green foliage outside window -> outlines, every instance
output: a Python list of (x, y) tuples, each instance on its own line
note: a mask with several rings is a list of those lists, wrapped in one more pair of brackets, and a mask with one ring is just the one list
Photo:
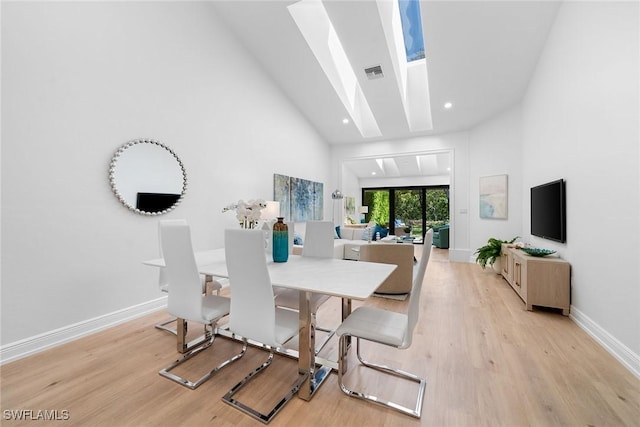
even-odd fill
[(406, 226), (415, 226), (419, 222), (421, 222), (421, 216), (422, 218), (421, 209), (420, 194), (418, 191), (410, 190), (400, 190), (395, 192), (395, 204), (396, 218), (398, 218), (404, 222)]
[[(422, 215), (421, 208), (420, 191), (412, 189), (402, 190), (398, 188), (395, 192), (395, 218), (406, 225), (412, 227), (413, 234), (421, 235), (422, 231), (421, 222)], [(437, 225), (442, 225), (449, 222), (449, 208), (448, 189), (436, 188), (427, 188), (426, 193), (426, 207), (425, 218), (428, 228)], [(369, 207), (369, 212), (365, 216), (366, 222), (373, 221), (381, 226), (388, 227), (390, 218), (389, 204), (389, 190), (371, 190), (364, 193), (364, 205)]]
[(389, 193), (385, 191), (376, 191), (371, 193), (372, 197), (369, 203), (369, 210), (368, 221), (373, 221), (379, 225), (386, 227), (388, 226), (389, 216)]
[(448, 192), (444, 189), (430, 189), (426, 191), (426, 222), (431, 226), (444, 224), (449, 222), (449, 207)]

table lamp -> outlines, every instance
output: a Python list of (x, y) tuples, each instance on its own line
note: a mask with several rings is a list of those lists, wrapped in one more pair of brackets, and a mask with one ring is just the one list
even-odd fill
[(369, 212), (368, 206), (363, 206), (359, 207), (359, 213), (363, 215), (365, 215), (361, 220), (361, 223), (365, 223), (366, 222), (366, 214)]

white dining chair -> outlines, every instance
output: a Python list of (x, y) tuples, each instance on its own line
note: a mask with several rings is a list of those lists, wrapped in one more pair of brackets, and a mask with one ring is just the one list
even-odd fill
[(216, 335), (216, 325), (219, 319), (229, 314), (230, 304), (229, 298), (216, 295), (203, 295), (201, 282), (192, 246), (190, 228), (186, 223), (174, 222), (165, 222), (160, 225), (163, 253), (169, 290), (168, 295), (168, 310), (171, 315), (188, 321), (204, 324), (205, 333), (203, 339), (189, 348), (184, 355), (159, 372), (160, 375), (191, 389), (196, 388), (225, 366), (242, 357), (247, 348), (245, 342), (240, 353), (223, 362), (193, 382), (170, 371), (212, 345)]
[[(360, 343), (361, 339), (401, 349), (405, 349), (411, 346), (413, 333), (419, 317), (420, 294), (432, 246), (432, 230), (428, 230), (425, 236), (422, 255), (416, 270), (410, 295), (408, 313), (398, 313), (374, 307), (366, 306), (357, 307), (337, 329), (336, 333), (339, 337), (339, 352), (338, 385), (345, 394), (382, 405), (420, 419), (426, 384), (426, 380), (411, 373), (395, 368), (370, 362), (363, 359), (360, 353)], [(348, 389), (344, 383), (343, 379), (348, 340), (352, 336), (356, 339), (356, 355), (362, 365), (418, 383), (419, 385), (415, 407), (409, 408), (373, 395)]]
[(222, 401), (267, 424), (295, 394), (306, 377), (301, 374), (290, 391), (283, 396), (273, 408), (263, 413), (235, 399), (234, 395), (244, 387), (256, 375), (262, 372), (272, 363), (275, 350), (284, 348), (285, 343), (298, 335), (299, 325), (299, 317), (297, 312), (276, 307), (274, 303), (274, 293), (268, 270), (264, 247), (264, 236), (261, 230), (225, 229), (225, 252), (232, 296), (228, 329), (234, 336), (239, 336), (246, 344), (248, 340), (256, 341), (270, 351), (266, 361), (256, 368), (225, 394)]
[[(307, 221), (306, 226), (305, 237), (302, 252), (303, 257), (333, 258), (334, 244), (334, 226), (332, 222), (328, 221)], [(324, 339), (316, 346), (315, 353), (318, 354), (335, 333), (334, 329), (316, 326), (317, 312), (320, 306), (329, 300), (329, 295), (311, 293), (309, 304), (311, 315), (311, 327), (314, 331), (319, 330), (326, 333)], [(291, 289), (277, 289), (275, 301), (277, 306), (295, 310), (299, 310), (300, 296), (299, 291)]]
[[(187, 221), (183, 219), (176, 219), (172, 220), (163, 220), (158, 222), (158, 235), (160, 256), (163, 257), (161, 231), (161, 224), (182, 224), (186, 225)], [(158, 286), (161, 292), (168, 293), (169, 286), (168, 285), (168, 279), (165, 267), (159, 268)], [(167, 320), (160, 322), (155, 325), (156, 328), (165, 331), (174, 335), (177, 335), (176, 327), (167, 326), (177, 321), (177, 317), (172, 317)], [(220, 290), (225, 284), (224, 279), (215, 279), (207, 283), (203, 283), (203, 292), (206, 293), (208, 286), (213, 291), (215, 290), (218, 296), (220, 294)]]

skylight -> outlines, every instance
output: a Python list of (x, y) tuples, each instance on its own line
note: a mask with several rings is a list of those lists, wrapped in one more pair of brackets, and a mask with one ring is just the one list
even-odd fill
[(407, 63), (425, 58), (425, 52), (423, 34), (421, 21), (419, 0), (398, 0), (400, 12)]
[[(406, 31), (403, 32), (403, 16), (408, 14), (401, 9), (408, 3), (414, 3), (414, 0), (398, 0), (394, 1), (382, 0), (377, 0), (379, 14), (392, 61), (393, 69), (402, 101), (407, 122), (411, 131), (423, 131), (433, 129), (428, 82), (428, 78), (426, 56), (408, 63), (405, 47), (408, 43), (404, 41)], [(420, 45), (425, 46), (422, 36), (422, 28), (420, 23), (420, 8), (416, 0), (413, 13), (418, 23), (412, 33), (419, 30), (420, 36), (418, 40)], [(422, 49), (424, 56), (424, 46)]]

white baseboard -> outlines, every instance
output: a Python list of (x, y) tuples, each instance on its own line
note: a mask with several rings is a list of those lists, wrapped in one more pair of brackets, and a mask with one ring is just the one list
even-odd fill
[(570, 312), (570, 318), (582, 329), (586, 332), (633, 374), (640, 380), (640, 356), (631, 350), (578, 309), (571, 305)]
[(164, 296), (159, 298), (114, 312), (81, 322), (67, 326), (28, 338), (12, 343), (0, 347), (0, 365), (11, 362), (36, 353), (80, 338), (108, 328), (127, 321), (146, 315), (167, 307), (167, 297)]

